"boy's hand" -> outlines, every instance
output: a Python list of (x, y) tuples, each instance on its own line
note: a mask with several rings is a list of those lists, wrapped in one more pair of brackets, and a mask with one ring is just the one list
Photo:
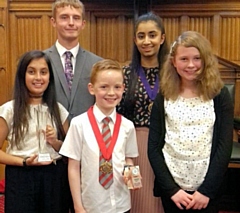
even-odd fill
[(128, 185), (128, 181), (130, 181), (129, 177), (124, 175), (123, 174), (123, 178), (125, 185)]
[[(132, 176), (131, 168), (135, 166), (131, 165), (129, 166), (125, 166), (124, 169), (123, 174), (123, 178), (125, 185), (127, 185), (129, 189), (133, 190), (137, 190), (141, 188), (142, 187), (137, 187), (133, 185), (132, 180), (133, 177)], [(139, 178), (142, 179), (142, 178), (139, 173)]]

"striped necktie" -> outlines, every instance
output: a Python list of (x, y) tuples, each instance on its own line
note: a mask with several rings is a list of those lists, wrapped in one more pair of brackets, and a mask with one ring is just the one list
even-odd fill
[(73, 55), (72, 54), (70, 51), (66, 51), (65, 54), (66, 58), (65, 56), (65, 67), (64, 71), (67, 81), (70, 92), (71, 91), (73, 78), (73, 67), (72, 62), (71, 60)]
[[(102, 122), (103, 122), (103, 126), (102, 133), (103, 140), (107, 149), (110, 144), (111, 140), (111, 132), (109, 126), (110, 119), (109, 117), (105, 117)], [(99, 181), (102, 186), (106, 189), (110, 187), (110, 186), (113, 182), (113, 174), (112, 169), (110, 173), (105, 173), (100, 170), (99, 171)], [(101, 150), (100, 153), (100, 157), (99, 162), (100, 168), (105, 162), (106, 164), (106, 160), (102, 155)], [(107, 162), (112, 168), (112, 159), (108, 159), (110, 160)]]

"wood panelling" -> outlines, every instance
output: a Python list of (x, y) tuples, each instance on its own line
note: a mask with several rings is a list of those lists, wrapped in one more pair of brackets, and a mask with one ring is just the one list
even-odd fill
[[(175, 35), (174, 39), (169, 38), (169, 42), (174, 41), (176, 37), (184, 31), (189, 30), (193, 30), (197, 31), (201, 33), (209, 39), (212, 45), (214, 53), (219, 56), (225, 58), (230, 61), (240, 64), (240, 56), (239, 52), (240, 46), (240, 25), (239, 21), (240, 15), (240, 2), (230, 3), (232, 2), (222, 2), (218, 4), (209, 3), (201, 4), (181, 4), (177, 5), (171, 4), (167, 4), (163, 6), (157, 4), (153, 6), (153, 11), (157, 12), (164, 20), (167, 19), (170, 27), (166, 29), (167, 37)], [(168, 19), (178, 19), (178, 22), (171, 21)], [(175, 29), (175, 24), (179, 25), (177, 32)]]
[(222, 36), (222, 38), (220, 41), (220, 47), (219, 55), (224, 58), (228, 60), (240, 62), (240, 56), (239, 52), (240, 48), (240, 12), (239, 14), (233, 15), (227, 15), (221, 16), (221, 23), (220, 34), (226, 36)]
[(9, 87), (12, 85), (9, 83), (9, 79), (11, 75), (10, 72), (10, 70), (8, 68), (8, 53), (9, 55), (7, 43), (8, 43), (8, 34), (7, 36), (8, 28), (8, 6), (6, 1), (2, 0), (0, 0), (0, 89), (0, 105), (7, 101), (9, 96)]
[[(186, 4), (179, 5), (173, 4), (163, 6), (152, 1), (152, 10), (159, 14), (163, 18), (166, 29), (167, 38), (170, 44), (182, 31), (189, 30), (194, 30), (198, 31), (207, 37), (212, 43), (214, 52), (218, 55), (236, 63), (240, 63), (240, 57), (238, 53), (239, 45), (239, 29), (240, 3), (229, 4), (229, 3), (214, 4), (214, 3), (199, 5), (201, 4), (191, 4), (190, 6)], [(79, 39), (81, 46), (106, 58), (113, 58), (123, 63), (129, 61), (131, 57), (133, 24), (132, 26), (134, 16), (133, 5), (129, 3), (125, 5), (119, 3), (122, 1), (105, 5), (92, 1), (85, 2), (87, 13), (86, 12), (87, 22), (86, 28), (81, 35)], [(47, 48), (54, 42), (56, 37), (55, 32), (50, 23), (51, 9), (51, 0), (46, 0), (41, 3), (33, 1), (29, 4), (22, 0), (15, 0), (10, 3), (10, 22), (12, 26), (10, 34), (16, 36), (16, 28), (18, 33), (18, 38), (12, 43), (12, 47), (20, 48), (17, 51), (18, 56), (27, 50), (36, 48), (43, 49)], [(236, 42), (232, 42), (233, 38)], [(30, 32), (30, 35), (26, 35)]]
[(49, 13), (37, 12), (20, 12), (18, 11), (10, 13), (10, 21), (11, 27), (8, 33), (11, 35), (10, 48), (11, 53), (10, 58), (11, 63), (10, 65), (12, 72), (12, 77), (11, 82), (14, 82), (16, 67), (19, 58), (24, 52), (35, 49), (40, 49), (42, 50), (51, 46), (55, 42), (56, 38), (56, 32), (52, 27), (50, 23), (50, 19), (51, 15)]
[(133, 39), (129, 39), (133, 34), (133, 19), (123, 15), (118, 15), (111, 17), (106, 17), (105, 18), (106, 14), (93, 13), (92, 15), (95, 17), (96, 35), (96, 40), (95, 44), (97, 44), (96, 49), (96, 53), (104, 58), (110, 58), (118, 61), (123, 64), (128, 62), (127, 61), (131, 58), (131, 54)]

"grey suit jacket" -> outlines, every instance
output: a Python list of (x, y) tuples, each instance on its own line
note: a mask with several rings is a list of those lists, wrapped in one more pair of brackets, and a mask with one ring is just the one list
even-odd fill
[(88, 110), (89, 107), (94, 104), (94, 96), (91, 95), (88, 90), (88, 86), (87, 86), (90, 81), (90, 75), (93, 64), (102, 59), (102, 58), (94, 54), (79, 47), (79, 51), (76, 57), (76, 62), (72, 86), (72, 90), (70, 93), (68, 86), (60, 56), (57, 50), (55, 45), (44, 51), (50, 58), (54, 74), (54, 78), (57, 96), (57, 101), (61, 103), (69, 112), (69, 120), (78, 115)]

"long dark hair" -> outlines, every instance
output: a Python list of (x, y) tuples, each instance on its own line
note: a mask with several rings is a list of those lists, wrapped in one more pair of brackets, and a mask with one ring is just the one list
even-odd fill
[[(130, 64), (130, 68), (131, 70), (130, 75), (129, 86), (126, 94), (125, 95), (125, 107), (130, 108), (128, 109), (133, 109), (132, 105), (134, 104), (134, 96), (136, 91), (136, 87), (138, 79), (137, 69), (141, 66), (141, 55), (135, 43), (134, 42), (132, 54), (132, 59)], [(165, 34), (165, 29), (161, 18), (157, 15), (152, 12), (149, 12), (138, 17), (138, 18), (135, 23), (134, 30), (134, 37), (136, 37), (136, 34), (139, 24), (143, 22), (151, 21), (155, 22), (157, 27), (158, 27), (162, 34)], [(164, 41), (160, 46), (160, 48), (158, 54), (158, 58), (159, 70), (161, 70), (163, 64), (169, 51), (168, 45), (166, 39), (166, 37)]]
[(24, 53), (20, 59), (17, 70), (15, 78), (14, 95), (13, 124), (13, 143), (20, 149), (20, 142), (23, 141), (25, 135), (28, 130), (29, 125), (28, 120), (30, 115), (29, 98), (30, 98), (28, 89), (26, 85), (25, 78), (27, 68), (31, 61), (35, 59), (39, 59), (43, 58), (47, 63), (50, 75), (49, 83), (47, 88), (44, 92), (42, 99), (42, 102), (45, 103), (48, 107), (49, 112), (52, 120), (55, 124), (57, 128), (58, 135), (58, 139), (63, 140), (65, 136), (65, 132), (62, 125), (59, 108), (56, 99), (56, 95), (53, 72), (50, 60), (44, 52), (35, 50)]

